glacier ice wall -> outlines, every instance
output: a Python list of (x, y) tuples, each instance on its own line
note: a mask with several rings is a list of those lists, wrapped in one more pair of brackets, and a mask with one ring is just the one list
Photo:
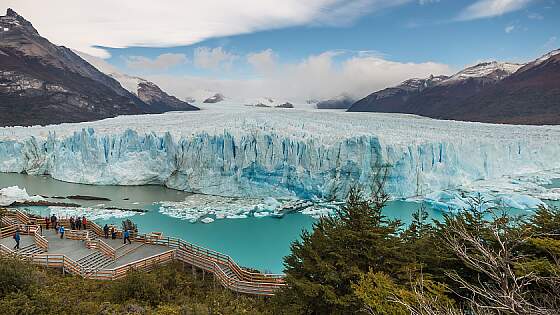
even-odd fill
[(223, 128), (219, 133), (202, 130), (188, 134), (143, 131), (124, 128), (110, 132), (98, 132), (95, 125), (78, 124), (75, 131), (63, 133), (47, 129), (41, 137), (36, 134), (0, 138), (0, 172), (15, 172), (39, 175), (46, 174), (56, 179), (69, 182), (106, 185), (133, 185), (156, 184), (191, 192), (228, 196), (258, 196), (316, 198), (344, 197), (353, 184), (368, 188), (376, 165), (381, 162), (392, 166), (386, 189), (393, 197), (408, 197), (454, 187), (477, 180), (530, 171), (537, 171), (560, 167), (558, 138), (541, 131), (538, 137), (525, 137), (523, 133), (505, 136), (486, 137), (461, 131), (452, 137), (411, 138), (403, 137), (390, 137), (389, 133), (399, 133), (391, 128), (366, 132), (355, 132), (324, 141), (325, 136), (315, 137), (307, 135), (295, 137), (277, 128), (250, 128), (250, 132), (240, 132), (236, 129)]

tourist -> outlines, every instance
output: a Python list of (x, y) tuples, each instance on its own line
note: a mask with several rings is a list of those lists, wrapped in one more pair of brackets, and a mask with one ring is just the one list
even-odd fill
[(47, 231), (49, 228), (50, 220), (48, 216), (46, 216), (45, 219), (45, 224)]
[(75, 230), (76, 229), (75, 222), (74, 218), (72, 217), (70, 217), (69, 222), (71, 230)]
[(14, 235), (13, 238), (14, 239), (16, 243), (14, 247), (14, 250), (19, 250), (20, 246), (20, 234), (19, 230), (16, 230)]
[(116, 238), (116, 232), (114, 227), (112, 227), (111, 230), (111, 237), (114, 241)]
[(65, 230), (64, 228), (65, 227), (61, 225), (59, 229), (60, 237), (62, 239), (63, 239)]
[(87, 231), (87, 220), (85, 216), (83, 216), (82, 219), (82, 225), (85, 231), (86, 229)]
[(128, 240), (128, 243), (131, 244), (130, 237), (130, 233), (128, 229), (126, 229), (123, 233), (123, 240), (125, 245)]
[(109, 227), (106, 223), (105, 226), (103, 228), (105, 239), (108, 239), (109, 231)]
[(56, 232), (57, 230), (58, 232), (57, 228), (57, 217), (53, 214), (51, 217), (50, 222), (51, 220), (52, 225)]
[(79, 217), (78, 216), (75, 220), (76, 228), (77, 230), (81, 230), (81, 221)]

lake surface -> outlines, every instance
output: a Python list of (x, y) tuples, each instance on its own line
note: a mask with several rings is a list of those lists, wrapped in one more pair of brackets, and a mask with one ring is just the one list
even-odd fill
[[(51, 200), (77, 203), (86, 207), (95, 207), (111, 206), (125, 208), (137, 208), (147, 210), (144, 214), (138, 213), (130, 217), (138, 226), (141, 232), (161, 231), (166, 235), (182, 238), (187, 241), (228, 254), (241, 265), (269, 272), (280, 273), (283, 269), (283, 257), (290, 253), (290, 244), (300, 237), (302, 230), (311, 228), (316, 219), (302, 214), (289, 214), (280, 219), (269, 217), (252, 217), (241, 219), (220, 219), (210, 224), (192, 223), (165, 215), (159, 212), (159, 201), (181, 201), (192, 194), (157, 186), (96, 186), (61, 182), (45, 176), (32, 176), (20, 174), (8, 174), (0, 173), (0, 188), (15, 186), (26, 189), (30, 195), (64, 196), (73, 195), (85, 195), (108, 198), (112, 201), (92, 201), (57, 199)], [(391, 218), (399, 219), (406, 223), (410, 222), (411, 214), (419, 207), (419, 203), (402, 201), (391, 201), (384, 210), (384, 214)], [(45, 216), (49, 213), (48, 207), (25, 207), (28, 211)], [(101, 225), (107, 223), (120, 225), (122, 219), (114, 218), (94, 220)], [(430, 218), (440, 219), (444, 216), (441, 211), (427, 208)], [(512, 210), (516, 214), (524, 214), (528, 211)]]

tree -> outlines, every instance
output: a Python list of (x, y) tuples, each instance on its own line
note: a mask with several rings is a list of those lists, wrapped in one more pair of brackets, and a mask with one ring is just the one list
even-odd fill
[(389, 197), (382, 189), (388, 173), (381, 171), (374, 181), (373, 192), (369, 198), (365, 198), (362, 192), (356, 188), (351, 189), (346, 202), (332, 217), (321, 218), (313, 227), (313, 232), (304, 231), (301, 236), (301, 241), (294, 242), (291, 247), (291, 254), (285, 258), (285, 271), (288, 288), (280, 292), (276, 298), (280, 303), (289, 305), (292, 313), (316, 314), (331, 313), (354, 313), (363, 311), (363, 301), (355, 294), (353, 284), (359, 281), (362, 276), (370, 270), (407, 278), (405, 267), (407, 260), (402, 254), (402, 243), (398, 235), (403, 224), (397, 220), (389, 220), (381, 213)]

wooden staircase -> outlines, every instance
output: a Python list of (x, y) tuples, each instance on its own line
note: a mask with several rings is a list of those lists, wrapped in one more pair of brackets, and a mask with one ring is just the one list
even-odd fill
[(84, 257), (77, 261), (77, 264), (81, 267), (83, 272), (87, 274), (93, 273), (113, 263), (112, 259), (104, 255), (100, 251), (96, 251)]
[(38, 247), (34, 244), (30, 244), (17, 250), (15, 250), (15, 252), (18, 256), (22, 256), (23, 258), (27, 258), (31, 257), (36, 254), (41, 254), (45, 252), (46, 251)]

